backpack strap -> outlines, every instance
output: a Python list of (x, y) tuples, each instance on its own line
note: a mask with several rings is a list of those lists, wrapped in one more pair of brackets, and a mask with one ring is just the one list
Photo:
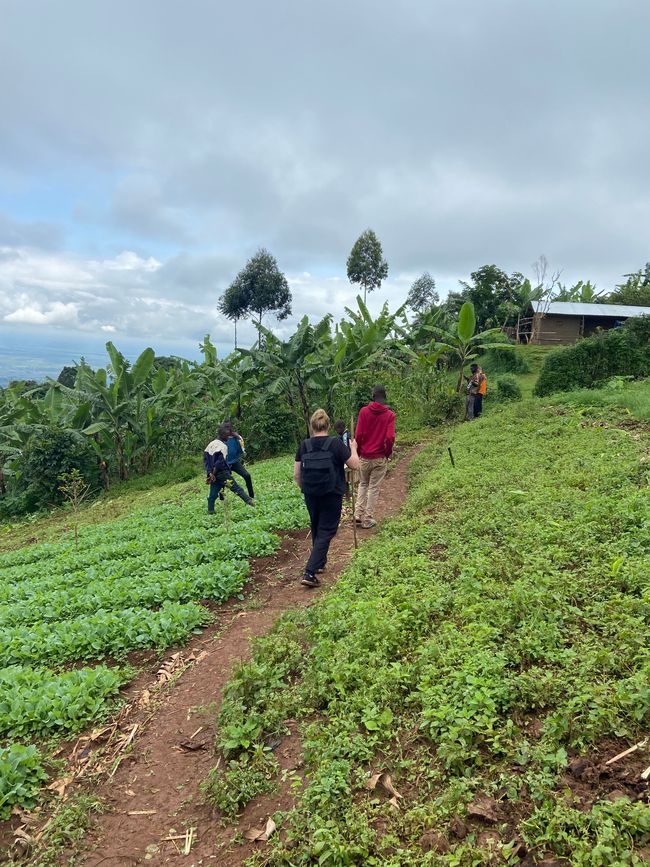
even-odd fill
[(326, 443), (321, 447), (321, 451), (329, 451), (332, 444), (334, 440), (332, 437), (328, 437)]
[(304, 442), (305, 450), (307, 453), (311, 453), (313, 450), (313, 446), (310, 439), (306, 439)]

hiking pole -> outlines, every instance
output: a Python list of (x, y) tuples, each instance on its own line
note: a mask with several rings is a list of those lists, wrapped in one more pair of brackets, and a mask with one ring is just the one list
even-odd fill
[[(355, 500), (354, 483), (354, 476), (355, 470), (351, 468), (350, 475), (350, 480), (352, 504), (352, 510), (353, 514), (352, 516), (354, 547), (356, 550), (358, 546), (357, 533)], [(353, 436), (354, 426), (354, 418), (351, 414), (351, 428), (350, 426), (351, 436)]]
[(448, 450), (449, 457), (452, 465), (455, 469), (455, 463), (451, 447), (448, 447), (447, 452)]

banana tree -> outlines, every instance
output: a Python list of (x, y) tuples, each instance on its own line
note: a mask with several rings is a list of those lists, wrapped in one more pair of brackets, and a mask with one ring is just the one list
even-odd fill
[(489, 348), (505, 349), (514, 350), (514, 345), (504, 342), (497, 342), (494, 338), (503, 333), (500, 328), (494, 328), (475, 334), (476, 326), (476, 319), (474, 305), (470, 302), (465, 302), (460, 309), (457, 322), (449, 329), (438, 328), (438, 333), (441, 338), (434, 343), (433, 349), (437, 355), (448, 354), (457, 359), (460, 367), (456, 391), (461, 392), (463, 388), (464, 378), (464, 368), (467, 363)]

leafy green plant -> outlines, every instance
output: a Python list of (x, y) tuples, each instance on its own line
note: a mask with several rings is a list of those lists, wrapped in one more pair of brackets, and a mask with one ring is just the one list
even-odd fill
[(5, 747), (0, 747), (0, 819), (5, 819), (9, 817), (13, 806), (31, 808), (36, 804), (41, 784), (47, 777), (41, 763), (41, 759), (36, 747), (15, 743)]
[(256, 796), (273, 790), (275, 786), (274, 778), (278, 772), (280, 766), (271, 752), (260, 746), (245, 755), (238, 761), (230, 761), (224, 769), (217, 767), (210, 771), (207, 778), (201, 785), (201, 791), (206, 801), (220, 810), (225, 817), (234, 818), (246, 804)]
[(496, 386), (496, 397), (498, 402), (503, 403), (522, 399), (522, 392), (519, 383), (514, 375), (510, 374), (503, 374), (497, 379)]

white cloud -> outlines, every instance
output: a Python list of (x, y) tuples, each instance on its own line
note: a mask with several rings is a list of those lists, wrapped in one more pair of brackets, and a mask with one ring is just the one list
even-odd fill
[(44, 310), (35, 305), (29, 304), (19, 308), (4, 316), (4, 322), (36, 325), (55, 325), (71, 327), (78, 325), (78, 309), (76, 304), (72, 303), (54, 302), (48, 308)]
[(112, 333), (116, 332), (116, 327), (110, 324), (104, 324), (100, 326), (100, 330), (104, 332)]

